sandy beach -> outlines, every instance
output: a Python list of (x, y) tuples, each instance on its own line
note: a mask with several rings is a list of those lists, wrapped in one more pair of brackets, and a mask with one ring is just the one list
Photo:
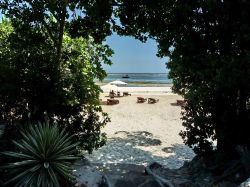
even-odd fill
[[(121, 92), (126, 91), (130, 92), (131, 96), (119, 97), (119, 104), (110, 106), (111, 105), (103, 105), (103, 110), (108, 113), (112, 121), (102, 130), (107, 134), (108, 140), (106, 145), (98, 150), (87, 156), (89, 160), (95, 163), (120, 163), (146, 165), (155, 161), (170, 168), (177, 168), (183, 165), (184, 161), (187, 161), (193, 158), (194, 154), (191, 149), (184, 145), (179, 133), (183, 128), (181, 124), (181, 107), (174, 105), (177, 99), (181, 99), (181, 97), (172, 93), (170, 87), (123, 87)], [(137, 97), (154, 98), (159, 99), (159, 102), (154, 104), (142, 103), (136, 103)], [(102, 100), (106, 100), (108, 95), (108, 90), (104, 90), (104, 93), (100, 95)]]

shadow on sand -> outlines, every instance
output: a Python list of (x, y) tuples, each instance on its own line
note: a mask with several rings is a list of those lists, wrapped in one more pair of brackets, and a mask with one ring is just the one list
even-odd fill
[[(181, 167), (185, 161), (187, 161), (193, 158), (194, 154), (191, 149), (184, 145), (180, 144), (175, 144), (170, 147), (160, 148), (162, 141), (156, 138), (150, 133), (146, 131), (126, 132), (128, 131), (117, 131), (114, 137), (108, 140), (107, 144), (98, 150), (94, 151), (92, 155), (88, 155), (87, 158), (93, 163), (102, 163), (103, 165), (114, 164), (126, 164), (147, 165), (153, 162), (157, 162), (169, 168), (173, 168), (173, 169)], [(154, 154), (155, 150), (163, 152), (159, 156)]]

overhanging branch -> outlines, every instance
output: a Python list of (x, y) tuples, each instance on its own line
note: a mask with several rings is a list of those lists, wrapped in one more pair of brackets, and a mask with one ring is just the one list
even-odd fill
[(56, 38), (57, 37), (54, 37), (50, 28), (44, 19), (43, 21), (42, 19), (42, 24), (43, 24), (47, 32), (47, 33), (52, 41), (53, 41), (54, 45), (57, 45)]

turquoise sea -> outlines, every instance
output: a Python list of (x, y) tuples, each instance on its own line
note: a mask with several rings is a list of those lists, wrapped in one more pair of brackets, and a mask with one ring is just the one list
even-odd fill
[[(100, 83), (102, 84), (106, 84), (113, 81), (118, 80), (128, 83), (128, 86), (167, 86), (172, 84), (172, 80), (168, 78), (168, 74), (166, 73), (109, 73), (105, 79)], [(129, 78), (123, 78), (125, 75), (125, 77), (127, 76)]]

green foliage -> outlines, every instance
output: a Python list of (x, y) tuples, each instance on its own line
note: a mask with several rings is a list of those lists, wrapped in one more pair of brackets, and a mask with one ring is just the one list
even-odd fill
[(111, 64), (110, 60), (107, 58), (113, 54), (113, 52), (108, 46), (99, 44), (95, 44), (93, 39), (90, 37), (86, 39), (82, 38), (83, 37), (72, 39), (65, 34), (63, 44), (63, 59), (65, 60), (62, 66), (62, 74), (61, 76), (62, 80), (60, 80), (64, 88), (68, 88), (67, 90), (65, 89), (66, 95), (70, 96), (74, 96), (76, 98), (71, 98), (72, 102), (79, 103), (91, 104), (99, 102), (99, 98), (100, 87), (95, 84), (94, 80), (96, 79), (103, 80), (106, 76), (106, 72), (104, 71), (100, 62), (107, 64)]
[(20, 132), (21, 134), (21, 139), (18, 141), (13, 141), (17, 149), (18, 150), (14, 151), (4, 152), (4, 154), (12, 158), (14, 162), (8, 164), (5, 168), (9, 169), (11, 175), (9, 181), (5, 184), (9, 184), (15, 182), (17, 186), (41, 186), (45, 187), (54, 186), (56, 187), (61, 185), (68, 181), (72, 181), (73, 179), (71, 163), (78, 158), (76, 157), (77, 151), (77, 144), (73, 142), (72, 138), (64, 131), (60, 131), (58, 127), (54, 125), (47, 124), (30, 125)]
[(250, 87), (249, 83), (250, 81), (250, 27), (249, 23), (250, 15), (250, 3), (247, 1), (182, 1), (163, 0), (147, 1), (136, 0), (132, 1), (126, 0), (122, 0), (123, 5), (116, 9), (116, 16), (120, 18), (123, 27), (116, 26), (116, 30), (121, 34), (132, 35), (144, 41), (147, 36), (154, 39), (158, 42), (159, 56), (169, 56), (170, 60), (167, 65), (170, 69), (169, 77), (173, 79), (173, 90), (187, 99), (187, 104), (183, 113), (183, 124), (186, 130), (181, 132), (184, 142), (195, 150), (199, 154), (203, 154), (208, 155), (213, 149), (212, 144), (212, 140), (217, 140), (217, 150), (223, 153), (231, 152), (230, 156), (234, 155), (236, 145), (250, 146), (249, 134), (246, 130), (250, 122), (250, 111), (249, 107)]
[[(109, 120), (107, 114), (102, 112), (99, 102), (100, 87), (95, 84), (94, 79), (102, 79), (107, 75), (100, 64), (111, 64), (109, 58), (113, 53), (111, 49), (107, 46), (95, 43), (91, 37), (85, 38), (79, 38), (71, 39), (66, 33), (63, 38), (62, 55), (59, 65), (58, 60), (57, 51), (52, 42), (39, 27), (26, 25), (16, 19), (12, 24), (13, 32), (9, 34), (5, 33), (5, 41), (0, 49), (2, 54), (0, 67), (1, 73), (0, 77), (1, 89), (0, 100), (1, 116), (2, 120), (7, 121), (11, 127), (10, 130), (14, 132), (16, 128), (16, 123), (34, 122), (48, 120), (57, 123), (60, 127), (64, 128), (80, 142), (84, 149), (90, 152), (104, 144), (106, 137), (100, 130)], [(1, 24), (0, 27), (6, 27)]]
[[(113, 10), (108, 6), (111, 1), (44, 1), (14, 0), (12, 1), (0, 1), (0, 5), (1, 13), (8, 19), (0, 22), (0, 121), (7, 123), (6, 132), (3, 138), (7, 144), (13, 137), (17, 138), (19, 127), (27, 123), (35, 123), (48, 120), (53, 123), (57, 123), (60, 128), (65, 129), (73, 137), (75, 141), (79, 141), (81, 147), (89, 152), (105, 144), (106, 139), (105, 133), (101, 133), (101, 129), (109, 120), (107, 114), (103, 112), (99, 104), (99, 98), (100, 88), (95, 84), (94, 79), (98, 79), (102, 80), (106, 75), (101, 64), (111, 64), (109, 58), (113, 52), (108, 46), (101, 44), (105, 37), (111, 34), (110, 28), (111, 24), (109, 19)], [(4, 146), (9, 144), (0, 145), (0, 150), (5, 149), (11, 149)], [(94, 10), (98, 9), (98, 16), (95, 16)]]
[(17, 19), (28, 25), (36, 25), (42, 28), (44, 32), (53, 42), (56, 48), (57, 52), (61, 53), (60, 49), (62, 45), (62, 37), (66, 30), (74, 37), (88, 37), (90, 34), (97, 42), (101, 43), (105, 38), (107, 36), (112, 34), (111, 29), (112, 24), (111, 20), (112, 10), (112, 1), (106, 0), (87, 0), (83, 1), (79, 0), (71, 1), (66, 0), (62, 1), (47, 1), (43, 0), (39, 1), (21, 0), (14, 0), (10, 1), (0, 1), (0, 8), (5, 15), (13, 20)]
[[(100, 87), (95, 84), (94, 80), (97, 79), (102, 80), (106, 75), (105, 71), (102, 68), (101, 62), (107, 64), (111, 64), (110, 60), (107, 58), (113, 54), (113, 52), (107, 45), (95, 44), (92, 38), (85, 39), (81, 37), (72, 40), (69, 36), (65, 36), (63, 46), (63, 59), (65, 59), (62, 69), (60, 83), (63, 89), (61, 93), (63, 94), (62, 97), (66, 97), (70, 110), (66, 110), (62, 116), (66, 120), (67, 118), (71, 120), (68, 124), (64, 124), (64, 121), (60, 120), (61, 121), (56, 120), (59, 124), (63, 124), (69, 132), (74, 132), (76, 136), (85, 150), (92, 152), (93, 148), (97, 148), (101, 146), (106, 142), (106, 138), (105, 134), (101, 133), (101, 129), (109, 120), (107, 114), (102, 112), (102, 110), (99, 104), (99, 99)], [(74, 109), (78, 109), (79, 113), (73, 118), (70, 116)]]
[[(1, 90), (1, 100), (5, 100), (10, 103), (3, 102), (0, 106), (9, 109), (3, 116), (13, 115), (13, 102), (18, 100), (14, 113), (17, 114), (23, 111), (28, 115), (35, 113), (41, 115), (33, 119), (39, 119), (46, 114), (49, 118), (53, 119), (63, 126), (68, 128), (80, 137), (82, 132), (95, 132), (83, 129), (89, 125), (82, 126), (82, 121), (89, 123), (85, 116), (90, 117), (91, 121), (96, 121), (100, 116), (96, 114), (100, 111), (96, 99), (91, 100), (89, 96), (97, 95), (96, 88), (87, 77), (83, 79), (92, 86), (89, 92), (89, 86), (83, 86), (79, 89), (77, 79), (72, 79), (77, 75), (80, 81), (85, 76), (74, 68), (83, 67), (83, 72), (90, 70), (87, 74), (91, 77), (104, 77), (99, 75), (91, 68), (78, 63), (71, 63), (75, 60), (80, 61), (78, 57), (74, 56), (75, 51), (62, 45), (69, 45), (71, 41), (64, 41), (66, 30), (69, 36), (76, 38), (76, 54), (85, 57), (77, 46), (80, 40), (79, 36), (89, 39), (89, 34), (93, 37), (95, 42), (101, 43), (111, 32), (111, 26), (120, 35), (132, 35), (144, 42), (149, 37), (155, 39), (158, 43), (158, 56), (163, 57), (167, 56), (171, 59), (168, 64), (170, 71), (169, 77), (173, 79), (173, 90), (184, 97), (188, 101), (183, 114), (183, 124), (187, 129), (180, 133), (186, 144), (193, 148), (199, 154), (207, 154), (213, 151), (212, 140), (217, 140), (217, 150), (223, 152), (234, 151), (236, 145), (250, 146), (250, 141), (246, 130), (250, 121), (249, 101), (250, 91), (249, 81), (250, 73), (250, 35), (249, 14), (250, 5), (248, 1), (218, 1), (210, 0), (206, 1), (146, 0), (119, 0), (115, 1), (103, 0), (69, 1), (39, 1), (15, 0), (11, 1), (1, 1), (0, 6), (5, 14), (13, 21), (16, 34), (18, 34), (19, 38), (12, 38), (12, 42), (4, 42), (5, 52), (0, 58), (9, 65), (1, 65), (5, 75), (12, 78), (6, 82), (4, 76), (0, 75), (5, 88)], [(12, 66), (13, 62), (26, 61), (32, 59), (28, 64), (36, 71), (27, 71), (27, 66)], [(29, 93), (27, 83), (32, 83), (32, 90), (37, 90), (30, 95), (27, 100), (35, 96), (34, 102), (27, 102), (25, 95)], [(94, 62), (98, 57), (94, 58), (87, 56), (85, 63), (98, 67)], [(33, 86), (42, 80), (45, 89), (38, 89)], [(14, 84), (20, 85), (20, 80), (25, 80), (22, 84), (22, 94), (15, 94), (21, 92)], [(98, 129), (109, 120), (106, 119), (91, 130)], [(42, 108), (42, 105), (37, 105), (37, 101), (50, 104)], [(115, 23), (111, 13), (120, 20), (119, 24)], [(27, 79), (38, 75), (42, 75), (35, 81)], [(41, 97), (41, 90), (46, 90), (46, 97)], [(33, 107), (28, 113), (23, 109), (27, 107)], [(75, 57), (73, 61), (66, 56), (70, 54)], [(108, 56), (109, 50), (100, 51)], [(85, 102), (81, 103), (81, 98), (85, 97)], [(15, 115), (22, 118), (26, 115)], [(38, 42), (38, 46), (31, 45)], [(37, 58), (41, 64), (37, 65)], [(8, 49), (9, 43), (13, 45)], [(70, 92), (78, 94), (73, 96)], [(100, 141), (95, 143), (100, 146)], [(6, 59), (6, 55), (12, 57)]]

